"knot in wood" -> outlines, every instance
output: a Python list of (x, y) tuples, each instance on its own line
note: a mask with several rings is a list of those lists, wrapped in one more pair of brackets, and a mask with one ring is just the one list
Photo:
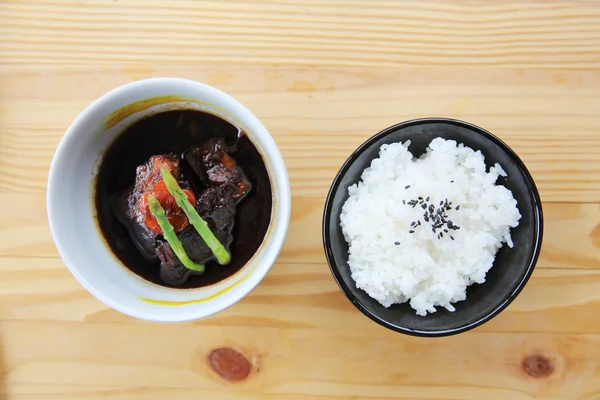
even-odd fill
[(545, 356), (535, 354), (537, 355), (531, 355), (523, 359), (522, 363), (522, 367), (525, 372), (530, 376), (536, 378), (544, 378), (549, 376), (553, 373), (554, 369), (554, 365), (553, 361), (549, 358)]
[(233, 382), (240, 381), (246, 378), (249, 374), (252, 366), (249, 360), (239, 352), (231, 348), (218, 348), (211, 351), (207, 358), (209, 366), (220, 376), (224, 379)]

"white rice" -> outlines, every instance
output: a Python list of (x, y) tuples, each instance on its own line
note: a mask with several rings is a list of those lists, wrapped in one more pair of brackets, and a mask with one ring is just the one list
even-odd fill
[[(357, 286), (386, 307), (408, 301), (418, 315), (436, 312), (435, 306), (445, 307), (449, 311), (455, 310), (452, 304), (465, 299), (467, 286), (484, 282), (487, 272), (492, 266), (496, 254), (505, 242), (512, 248), (510, 229), (516, 227), (521, 216), (517, 208), (517, 203), (509, 189), (495, 184), (498, 177), (507, 175), (498, 163), (486, 172), (483, 154), (454, 141), (436, 138), (430, 144), (425, 154), (417, 159), (407, 150), (410, 142), (382, 145), (379, 155), (362, 174), (360, 182), (349, 187), (349, 197), (343, 206), (341, 216), (341, 227), (349, 247), (349, 264), (352, 276)], [(459, 225), (459, 230), (448, 229), (447, 225), (433, 233), (431, 219), (426, 223), (423, 215), (425, 211), (420, 203), (413, 207), (405, 203), (420, 197), (438, 209), (441, 201), (451, 203), (453, 208), (445, 211), (453, 227)], [(421, 225), (410, 227), (413, 221), (420, 221)]]

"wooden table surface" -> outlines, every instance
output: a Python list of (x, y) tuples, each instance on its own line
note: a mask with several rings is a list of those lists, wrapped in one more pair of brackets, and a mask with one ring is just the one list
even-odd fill
[[(111, 399), (115, 400), (198, 399), (334, 400), (338, 399), (600, 399), (600, 2), (571, 0), (443, 1), (329, 1), (311, 0), (261, 1), (67, 0), (0, 1), (0, 362), (2, 399)], [(276, 138), (290, 172), (294, 213), (281, 257), (266, 278), (244, 301), (213, 317), (192, 323), (160, 324), (134, 320), (106, 307), (83, 289), (65, 268), (51, 240), (45, 208), (46, 180), (51, 157), (67, 126), (88, 103), (117, 85), (152, 76), (177, 76), (206, 82), (234, 95), (256, 113)], [(542, 254), (532, 279), (517, 300), (496, 319), (468, 333), (449, 338), (419, 339), (390, 332), (367, 319), (346, 300), (331, 276), (322, 251), (320, 229), (323, 202), (333, 176), (350, 152), (371, 135), (394, 123), (423, 116), (445, 116), (467, 120), (493, 131), (517, 151), (532, 172), (543, 198), (546, 227)], [(237, 349), (252, 361), (254, 367), (247, 380), (229, 383), (209, 368), (206, 355), (219, 346)]]

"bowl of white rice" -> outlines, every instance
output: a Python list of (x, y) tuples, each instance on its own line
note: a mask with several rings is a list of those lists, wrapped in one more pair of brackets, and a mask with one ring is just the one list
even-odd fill
[(460, 333), (481, 325), (501, 312), (516, 298), (532, 274), (541, 248), (543, 228), (541, 201), (535, 183), (523, 162), (505, 143), (484, 129), (465, 122), (442, 118), (429, 118), (409, 121), (388, 128), (366, 141), (346, 161), (334, 180), (326, 201), (323, 222), (323, 238), (326, 257), (333, 275), (343, 292), (360, 311), (381, 325), (399, 332), (420, 336), (442, 336)]

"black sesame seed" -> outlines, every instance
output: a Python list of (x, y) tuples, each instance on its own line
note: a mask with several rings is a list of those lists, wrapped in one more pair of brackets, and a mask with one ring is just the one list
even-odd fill
[(447, 203), (451, 206), (453, 203), (451, 202)]
[(459, 210), (460, 209), (460, 205), (457, 205), (455, 208), (455, 210)]
[(453, 236), (450, 235), (451, 240), (455, 240)]
[[(419, 203), (419, 204), (423, 204), (424, 202), (424, 200), (420, 200)], [(426, 208), (426, 205), (425, 206)]]
[(411, 227), (414, 227), (416, 224), (417, 223), (413, 221), (411, 224)]
[(410, 188), (410, 185), (406, 185), (408, 186), (405, 186), (405, 190), (406, 189)]
[(443, 205), (443, 201), (440, 201), (439, 205), (442, 206)]
[(402, 203), (405, 204), (406, 204), (405, 200), (402, 200)]
[(443, 237), (443, 232), (440, 232), (440, 237)]
[(423, 204), (421, 205), (422, 209), (427, 209), (427, 205), (425, 204)]
[(451, 180), (450, 183), (454, 183), (454, 180)]
[(429, 201), (430, 199), (429, 195), (426, 199), (426, 201)]
[(409, 230), (409, 234), (410, 234), (414, 233), (414, 230)]
[(418, 221), (417, 222), (417, 226), (420, 226), (421, 224), (420, 220)]
[(399, 244), (400, 246), (400, 242), (396, 242), (398, 241), (394, 242), (394, 245), (398, 246)]
[(429, 222), (429, 218), (426, 214), (424, 217), (425, 222)]
[(448, 233), (448, 230), (446, 229), (443, 230), (445, 231), (443, 232)]
[(418, 199), (419, 200), (423, 200), (423, 197), (419, 196)]

